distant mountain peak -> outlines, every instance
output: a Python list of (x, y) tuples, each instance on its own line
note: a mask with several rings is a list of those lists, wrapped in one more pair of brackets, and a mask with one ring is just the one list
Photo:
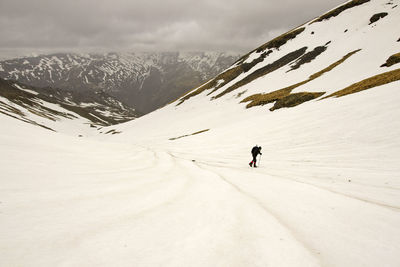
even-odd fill
[(132, 107), (145, 113), (149, 112), (166, 104), (207, 80), (211, 78), (232, 64), (239, 57), (231, 53), (215, 52), (164, 52), (152, 53), (148, 52), (136, 53), (123, 52), (125, 53), (111, 52), (107, 53), (58, 53), (13, 59), (0, 61), (0, 77), (5, 79), (14, 80), (27, 84), (40, 87), (50, 86), (68, 90), (83, 91), (92, 90), (96, 91), (100, 90), (108, 93)]

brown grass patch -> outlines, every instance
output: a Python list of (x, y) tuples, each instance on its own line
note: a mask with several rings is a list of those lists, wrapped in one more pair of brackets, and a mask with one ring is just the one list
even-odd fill
[(347, 54), (339, 60), (320, 71), (311, 75), (308, 79), (292, 85), (272, 92), (264, 94), (255, 94), (246, 98), (241, 101), (241, 103), (250, 102), (246, 107), (247, 108), (256, 106), (263, 105), (274, 102), (289, 96), (293, 89), (294, 89), (315, 79), (321, 76), (325, 73), (330, 71), (334, 68), (342, 63), (351, 56), (359, 51), (360, 49), (351, 52)]
[(375, 14), (370, 18), (370, 22), (369, 25), (377, 21), (382, 18), (383, 18), (389, 14), (386, 12), (382, 12), (380, 13)]
[(269, 110), (272, 111), (282, 108), (294, 107), (303, 103), (317, 98), (326, 93), (324, 92), (302, 92), (291, 94), (292, 89), (285, 88), (266, 94), (258, 94), (251, 96), (247, 98), (242, 101), (243, 102), (251, 101), (251, 103), (247, 105), (247, 108), (258, 105), (263, 105), (275, 102), (274, 106)]
[[(214, 88), (209, 94), (210, 94), (222, 87), (237, 77), (241, 74), (249, 70), (257, 64), (263, 61), (271, 52), (266, 52), (262, 54), (258, 58), (249, 63), (244, 63), (232, 68), (227, 70), (208, 82), (203, 85), (196, 90), (187, 95), (180, 99), (180, 101), (177, 106), (181, 104), (185, 101), (192, 97), (197, 95), (207, 90)], [(222, 82), (218, 82), (222, 80)]]
[(236, 98), (240, 98), (241, 96), (247, 92), (247, 90), (245, 90), (237, 94)]
[(284, 108), (294, 107), (301, 104), (306, 102), (317, 98), (326, 93), (324, 92), (300, 92), (298, 93), (290, 94), (277, 100), (273, 107), (269, 110), (273, 111), (277, 109)]
[(114, 129), (108, 131), (104, 134), (110, 134), (111, 132), (112, 135), (121, 133), (121, 131), (118, 131)]
[(366, 90), (371, 88), (390, 83), (396, 81), (400, 80), (400, 69), (395, 70), (376, 75), (353, 84), (345, 88), (323, 98), (324, 99), (330, 97), (340, 97), (351, 94)]
[(284, 56), (274, 62), (263, 67), (255, 71), (236, 83), (229, 87), (225, 90), (219, 94), (212, 98), (216, 99), (232, 91), (249, 83), (258, 78), (266, 75), (288, 64), (303, 55), (307, 49), (307, 47), (303, 47)]
[(392, 55), (387, 59), (385, 64), (381, 65), (381, 67), (389, 67), (395, 64), (400, 63), (400, 53), (399, 53)]
[[(271, 48), (279, 49), (282, 45), (286, 44), (289, 40), (293, 39), (306, 29), (303, 27), (288, 32), (281, 35), (266, 43), (254, 50), (245, 55), (235, 62), (233, 65), (238, 65), (220, 74), (215, 78), (196, 89), (192, 90), (192, 92), (181, 98), (179, 103), (177, 103), (177, 106), (181, 104), (185, 101), (207, 90), (214, 88), (208, 95), (213, 93), (217, 90), (225, 85), (243, 73), (246, 72), (252, 68), (257, 64), (261, 62), (272, 52)], [(267, 49), (271, 49), (265, 52), (258, 58), (249, 63), (242, 63), (254, 52), (261, 52)], [(223, 79), (223, 82), (219, 84), (217, 82)]]
[(314, 59), (325, 51), (326, 51), (327, 47), (325, 46), (320, 46), (316, 47), (311, 51), (305, 54), (296, 61), (295, 64), (291, 66), (291, 68), (288, 72), (299, 68), (302, 65), (310, 62), (314, 60)]
[[(243, 71), (241, 68), (241, 65), (240, 65), (233, 68), (229, 69), (224, 72), (220, 74), (215, 78), (206, 83), (190, 93), (180, 99), (180, 101), (177, 105), (177, 106), (181, 104), (185, 101), (207, 90), (209, 90), (213, 88), (217, 89), (223, 86), (240, 75)], [(222, 80), (222, 81), (219, 85), (218, 82)]]
[(247, 97), (241, 101), (241, 103), (250, 102), (245, 108), (249, 108), (255, 106), (264, 105), (275, 102), (276, 101), (287, 96), (291, 93), (292, 89), (284, 88), (283, 89), (277, 90), (269, 93), (263, 94), (255, 94), (248, 97)]
[(252, 61), (253, 62), (248, 63), (244, 63), (240, 65), (240, 69), (241, 68), (243, 72), (247, 72), (248, 71), (252, 68), (259, 63), (263, 62), (266, 57), (271, 53), (272, 53), (272, 50), (267, 51), (269, 52), (265, 52), (260, 55), (261, 56), (257, 58)]
[(172, 138), (169, 138), (169, 140), (175, 140), (186, 137), (195, 135), (203, 133), (208, 131), (211, 129), (206, 129), (204, 130), (200, 130), (202, 131), (195, 132), (191, 134), (181, 136)]
[(304, 31), (306, 29), (303, 27), (296, 29), (285, 33), (275, 38), (259, 47), (254, 51), (260, 52), (267, 49), (274, 49), (272, 48), (278, 49), (283, 45), (287, 43), (289, 40), (293, 39), (298, 35)]
[(311, 22), (310, 24), (323, 21), (323, 20), (327, 20), (338, 15), (344, 11), (348, 9), (352, 8), (356, 6), (361, 5), (370, 1), (371, 0), (355, 0), (351, 1), (323, 15)]
[[(255, 49), (251, 51), (235, 62), (234, 64), (240, 64), (244, 62), (253, 52), (260, 52), (267, 49), (272, 49), (272, 48), (279, 49), (282, 45), (286, 44), (289, 40), (293, 39), (298, 35), (304, 31), (305, 29), (306, 28), (302, 27), (297, 29), (296, 28), (289, 31), (275, 38)], [(272, 51), (272, 50), (267, 51), (267, 55), (273, 52)]]
[(322, 70), (321, 71), (314, 74), (309, 77), (309, 80), (312, 80), (317, 78), (321, 76), (325, 73), (330, 71), (336, 67), (337, 66), (341, 64), (350, 57), (356, 53), (362, 50), (360, 49), (353, 51), (347, 54), (341, 59), (332, 64), (326, 68)]

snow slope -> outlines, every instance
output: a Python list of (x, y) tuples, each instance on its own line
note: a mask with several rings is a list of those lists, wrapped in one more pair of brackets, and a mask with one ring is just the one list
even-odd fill
[[(302, 266), (399, 266), (400, 236), (400, 135), (399, 80), (343, 97), (309, 101), (295, 107), (268, 111), (273, 103), (248, 109), (241, 99), (271, 86), (277, 89), (294, 83), (293, 76), (303, 79), (343, 56), (344, 51), (328, 53), (329, 47), (322, 61), (315, 60), (287, 73), (279, 69), (212, 101), (205, 91), (177, 105), (179, 101), (128, 123), (111, 126), (104, 130), (115, 130), (120, 134), (79, 138), (52, 132), (0, 115), (1, 174), (0, 179), (0, 266)], [(385, 71), (376, 63), (386, 59), (388, 55), (378, 57), (371, 48), (377, 43), (361, 42), (351, 48), (363, 49), (336, 68), (309, 83), (320, 82), (329, 94), (357, 81)], [(385, 6), (386, 1), (372, 1), (346, 11), (320, 25), (330, 25), (346, 16), (355, 25), (366, 17), (354, 12), (376, 11)], [(249, 168), (250, 150), (256, 144), (261, 145), (263, 154), (258, 169)], [(294, 47), (297, 37), (269, 55), (263, 65)], [(398, 21), (396, 13), (377, 22)], [(368, 50), (372, 58), (365, 60), (362, 50)], [(352, 70), (358, 70), (351, 76), (343, 74)], [(375, 33), (390, 36), (382, 29)], [(372, 68), (367, 71), (360, 62)], [(242, 97), (235, 95), (246, 90)]]
[[(2, 232), (0, 244), (2, 266), (110, 266), (338, 266), (395, 266), (399, 265), (400, 215), (399, 146), (400, 126), (397, 120), (387, 124), (387, 117), (400, 115), (398, 106), (399, 96), (392, 98), (382, 97), (378, 90), (371, 90), (341, 100), (331, 99), (328, 104), (321, 102), (266, 114), (259, 107), (249, 112), (232, 113), (240, 108), (227, 105), (203, 112), (204, 117), (193, 118), (188, 111), (175, 114), (175, 121), (186, 121), (188, 125), (176, 130), (165, 116), (173, 114), (173, 106), (134, 121), (138, 124), (136, 134), (118, 134), (111, 140), (79, 139), (52, 133), (3, 116), (0, 121), (7, 131), (1, 131), (2, 160), (0, 222)], [(264, 146), (259, 169), (250, 169), (247, 164), (250, 159), (249, 150), (255, 142)], [(208, 132), (175, 140), (168, 138), (206, 128), (211, 127)], [(391, 85), (381, 89), (395, 92), (396, 86)], [(381, 104), (386, 105), (384, 111), (377, 113)], [(353, 107), (362, 100), (366, 106)], [(233, 114), (241, 114), (239, 121)]]

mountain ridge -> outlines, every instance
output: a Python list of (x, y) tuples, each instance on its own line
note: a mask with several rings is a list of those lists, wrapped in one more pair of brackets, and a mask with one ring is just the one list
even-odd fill
[(0, 78), (0, 113), (7, 116), (53, 131), (57, 131), (60, 126), (67, 121), (74, 124), (79, 128), (85, 124), (93, 128), (99, 128), (128, 121), (137, 118), (142, 114), (125, 105), (113, 97), (101, 91), (95, 92), (88, 92), (70, 91), (49, 87), (37, 87), (29, 86), (19, 82)]
[(106, 92), (128, 105), (142, 112), (147, 113), (164, 105), (183, 94), (190, 89), (209, 79), (233, 63), (237, 57), (233, 54), (216, 52), (174, 52), (146, 53), (94, 53), (90, 54), (66, 53), (59, 53), (47, 55), (41, 55), (0, 61), (0, 78), (15, 80), (23, 83), (41, 87), (50, 86), (63, 89), (84, 91), (89, 90)]
[[(280, 90), (294, 89), (300, 93), (299, 88), (308, 86), (323, 78), (341, 68), (348, 63), (341, 59), (347, 59), (348, 55), (353, 55), (353, 51), (358, 51), (357, 55), (352, 56), (351, 62), (355, 58), (357, 63), (351, 63), (366, 71), (353, 71), (354, 76), (359, 76), (359, 80), (354, 80), (353, 83), (366, 81), (376, 74), (385, 75), (386, 69), (382, 67), (391, 67), (398, 62), (398, 41), (396, 37), (388, 34), (395, 33), (389, 29), (398, 23), (398, 6), (392, 1), (375, 1), (372, 5), (370, 0), (352, 0), (341, 5), (316, 18), (309, 21), (269, 41), (240, 58), (229, 68), (207, 83), (193, 90), (178, 100), (177, 106), (206, 91), (211, 100), (215, 100), (240, 89), (243, 90), (235, 95), (240, 95), (243, 104), (245, 99), (255, 98), (264, 94), (268, 94), (268, 101), (259, 101), (258, 104), (263, 105), (276, 102), (280, 98), (270, 98), (271, 94), (279, 95)], [(253, 88), (255, 83), (273, 84), (277, 89), (259, 90), (252, 95), (245, 95), (249, 92), (246, 87)], [(363, 57), (372, 57), (372, 61), (367, 64), (362, 64)], [(335, 84), (330, 83), (329, 94), (333, 94)], [(311, 92), (320, 92), (322, 89), (315, 88)], [(339, 86), (338, 90), (345, 88), (345, 84)], [(376, 42), (377, 36), (384, 39)], [(366, 65), (376, 64), (368, 69)], [(395, 74), (387, 71), (386, 75)], [(357, 18), (349, 18), (352, 14)], [(363, 73), (371, 73), (369, 77)], [(286, 93), (279, 96), (286, 97)], [(345, 46), (340, 43), (350, 44)], [(393, 77), (393, 82), (398, 79)], [(378, 15), (379, 19), (373, 19)], [(318, 66), (325, 65), (325, 68)]]

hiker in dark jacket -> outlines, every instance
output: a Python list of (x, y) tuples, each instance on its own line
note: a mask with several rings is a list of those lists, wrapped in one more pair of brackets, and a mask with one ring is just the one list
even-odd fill
[(258, 155), (258, 154), (262, 155), (261, 150), (261, 146), (257, 146), (257, 145), (253, 147), (251, 151), (252, 157), (253, 155), (253, 160), (249, 163), (250, 167), (257, 167), (256, 164), (257, 159), (256, 161), (256, 159)]

